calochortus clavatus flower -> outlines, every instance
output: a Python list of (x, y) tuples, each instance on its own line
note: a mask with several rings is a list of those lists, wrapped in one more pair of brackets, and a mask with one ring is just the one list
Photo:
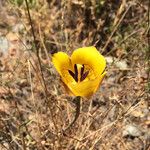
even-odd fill
[(105, 71), (106, 63), (105, 59), (99, 52), (95, 47), (85, 47), (81, 48), (74, 50), (71, 56), (69, 57), (66, 53), (62, 52), (55, 53), (52, 58), (52, 61), (56, 69), (60, 75), (64, 84), (67, 88), (69, 91), (69, 93), (71, 93), (76, 96), (79, 96), (88, 98), (94, 94), (98, 89), (106, 73)]

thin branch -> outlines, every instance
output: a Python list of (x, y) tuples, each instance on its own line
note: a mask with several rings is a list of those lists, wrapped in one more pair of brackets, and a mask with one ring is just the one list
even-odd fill
[(114, 29), (106, 42), (106, 43), (103, 48), (102, 50), (102, 54), (104, 52), (111, 40), (113, 36), (117, 30), (122, 21), (131, 7), (133, 5), (130, 5), (124, 13), (121, 18), (118, 22), (114, 28)]
[[(148, 50), (147, 54), (148, 62), (148, 66), (150, 66), (150, 2), (149, 0), (148, 7), (148, 32), (147, 36), (148, 44)], [(150, 68), (148, 68), (148, 81), (150, 81)]]
[(26, 5), (27, 9), (27, 11), (30, 23), (32, 33), (34, 41), (34, 46), (36, 47), (37, 57), (39, 54), (39, 50), (36, 43), (36, 38), (34, 30), (32, 21), (30, 13), (29, 6), (27, 0), (25, 0)]
[[(44, 86), (44, 92), (46, 100), (47, 107), (48, 105), (49, 107), (48, 92), (46, 84), (42, 70), (42, 65), (41, 60), (39, 54), (39, 49), (36, 43), (36, 38), (34, 30), (32, 21), (30, 13), (29, 6), (27, 0), (25, 0), (28, 14), (29, 19), (32, 33), (34, 39), (34, 43), (36, 50), (37, 57), (39, 65), (39, 69), (40, 69), (41, 76)], [(54, 125), (56, 133), (57, 131), (58, 133), (58, 129), (55, 121), (53, 117), (53, 113), (51, 109), (51, 108), (48, 107), (50, 111), (52, 121)]]

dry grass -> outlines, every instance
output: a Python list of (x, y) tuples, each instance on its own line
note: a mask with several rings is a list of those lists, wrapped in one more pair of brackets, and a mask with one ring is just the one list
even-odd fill
[[(89, 0), (85, 2), (75, 0), (71, 1), (65, 0), (60, 2), (56, 0), (49, 1), (43, 0), (39, 0), (30, 2), (30, 11), (36, 38), (36, 47), (35, 47), (25, 3), (18, 6), (9, 2), (2, 2), (1, 8), (6, 16), (0, 14), (2, 19), (0, 23), (0, 37), (6, 37), (9, 42), (9, 47), (7, 52), (1, 56), (1, 63), (0, 110), (0, 149), (5, 150), (32, 150), (36, 149), (41, 150), (58, 150), (56, 149), (76, 150), (149, 150), (150, 146), (150, 136), (149, 127), (150, 129), (149, 94), (147, 89), (148, 77), (148, 62), (145, 57), (148, 46), (146, 39), (148, 29), (147, 22), (148, 1), (141, 2), (139, 1), (130, 1), (123, 0), (119, 2), (102, 0), (100, 1)], [(57, 51), (64, 51), (71, 54), (74, 49), (84, 46), (90, 46), (95, 45), (104, 55), (108, 61), (107, 68), (107, 75), (99, 91), (89, 100), (82, 99), (82, 106), (80, 116), (74, 125), (64, 133), (63, 130), (70, 124), (74, 117), (75, 111), (75, 107), (72, 101), (73, 97), (67, 95), (60, 81), (60, 77), (55, 70), (51, 62), (51, 55)], [(137, 135), (130, 133), (125, 135), (128, 125), (135, 126)], [(22, 2), (18, 0), (12, 2)]]

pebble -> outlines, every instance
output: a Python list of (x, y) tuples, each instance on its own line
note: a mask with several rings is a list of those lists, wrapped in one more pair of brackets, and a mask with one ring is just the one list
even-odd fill
[(129, 136), (134, 137), (138, 137), (142, 135), (142, 132), (137, 126), (133, 125), (128, 125), (124, 128), (123, 133), (123, 137), (128, 137)]

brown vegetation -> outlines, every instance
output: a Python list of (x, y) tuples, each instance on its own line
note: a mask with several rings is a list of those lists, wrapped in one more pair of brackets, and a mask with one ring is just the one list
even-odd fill
[[(0, 1), (0, 74), (1, 78), (0, 95), (0, 150), (58, 150), (56, 149), (76, 150), (149, 150), (150, 146), (150, 96), (148, 92), (150, 88), (148, 82), (149, 58), (145, 57), (149, 55), (149, 46), (147, 42), (147, 35), (149, 31), (148, 17), (149, 1), (127, 0), (118, 1), (114, 0), (102, 0), (98, 1), (90, 0), (85, 1), (77, 0), (64, 0), (60, 1), (56, 0), (49, 1), (44, 0), (30, 1), (29, 4), (32, 22), (36, 38), (36, 47), (35, 45), (25, 2), (20, 0), (11, 0), (9, 1)], [(71, 54), (74, 49), (85, 46), (92, 46), (96, 46), (99, 51), (104, 55), (107, 61), (107, 75), (103, 82), (99, 91), (89, 100), (83, 100), (80, 116), (73, 126), (65, 132), (62, 131), (74, 119), (75, 107), (72, 101), (73, 97), (67, 95), (63, 87), (58, 74), (55, 70), (51, 62), (51, 55), (58, 51), (64, 51)]]

